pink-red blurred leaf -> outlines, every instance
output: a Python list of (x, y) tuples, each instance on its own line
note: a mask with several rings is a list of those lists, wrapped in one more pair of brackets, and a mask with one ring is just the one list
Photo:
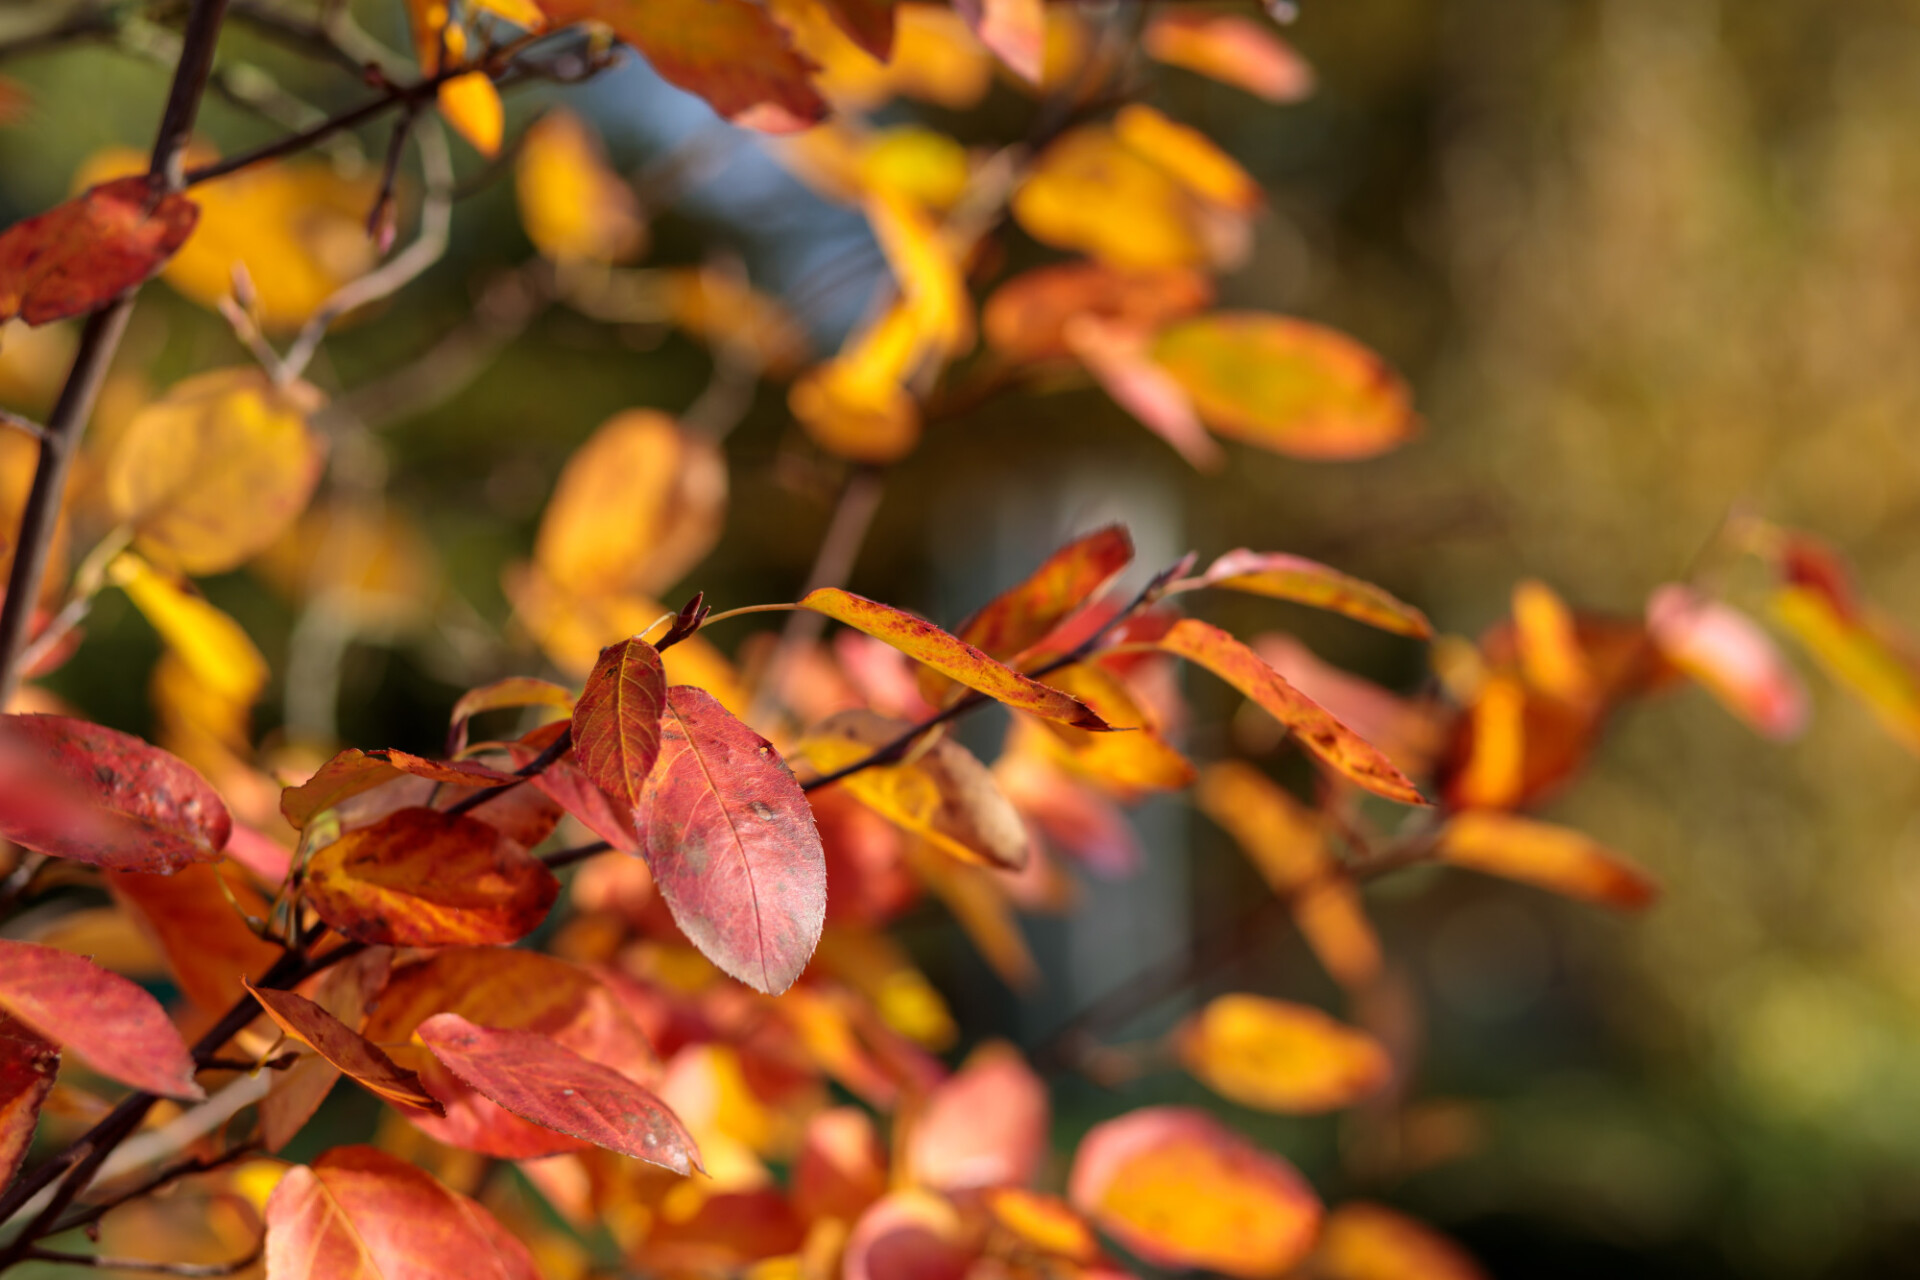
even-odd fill
[(44, 1038), (74, 1051), (93, 1070), (132, 1087), (164, 1096), (197, 1100), (206, 1096), (193, 1078), (195, 1066), (179, 1033), (156, 1000), (136, 984), (83, 958), (45, 946), (0, 939), (0, 1010)]
[(93, 311), (153, 276), (187, 239), (198, 220), (199, 207), (180, 193), (159, 194), (146, 177), (128, 177), (99, 185), (51, 210), (25, 220), (0, 233), (0, 322), (19, 316), (31, 325), (40, 325)]
[(1026, 1184), (1038, 1172), (1047, 1152), (1049, 1110), (1046, 1086), (1011, 1045), (994, 1041), (976, 1050), (958, 1072), (933, 1090), (910, 1127), (905, 1149), (906, 1170), (916, 1183), (943, 1190)]
[(1745, 614), (1723, 602), (1708, 600), (1682, 584), (1668, 584), (1654, 590), (1647, 605), (1648, 632), (1669, 660), (1702, 684), (1732, 712), (1765, 736), (1780, 739), (1794, 737), (1804, 728), (1808, 712), (1807, 695), (1799, 679), (1765, 632)]
[(955, 0), (954, 6), (985, 47), (997, 55), (1006, 66), (1030, 84), (1041, 83), (1046, 29), (1044, 0)]
[(944, 1198), (924, 1190), (912, 1188), (893, 1191), (867, 1208), (847, 1238), (842, 1280), (965, 1280), (978, 1253), (978, 1241), (955, 1207)]
[(1266, 26), (1240, 15), (1163, 9), (1153, 14), (1142, 39), (1142, 46), (1150, 57), (1234, 85), (1274, 103), (1295, 102), (1309, 95), (1315, 85), (1312, 67)]

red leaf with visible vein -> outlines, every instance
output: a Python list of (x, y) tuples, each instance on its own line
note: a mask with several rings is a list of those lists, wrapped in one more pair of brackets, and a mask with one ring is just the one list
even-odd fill
[(1218, 628), (1194, 619), (1181, 619), (1158, 641), (1160, 648), (1206, 667), (1289, 727), (1307, 749), (1337, 771), (1373, 793), (1410, 805), (1428, 804), (1411, 782), (1380, 752), (1274, 672), (1253, 650)]
[(389, 748), (366, 751), (346, 749), (330, 759), (303, 784), (284, 789), (280, 806), (283, 815), (296, 828), (303, 828), (316, 815), (349, 799), (403, 776), (421, 777), (440, 784), (469, 787), (488, 787), (515, 781), (514, 776), (473, 762), (439, 762)]
[(316, 1002), (289, 991), (257, 989), (249, 982), (245, 987), (283, 1032), (316, 1052), (327, 1061), (377, 1095), (391, 1102), (444, 1115), (444, 1107), (427, 1091), (416, 1074), (398, 1065), (385, 1053)]
[(584, 773), (603, 791), (628, 810), (638, 806), (645, 782), (661, 750), (661, 718), (666, 696), (666, 684), (660, 657), (651, 645), (639, 639), (628, 639), (603, 648), (572, 714), (573, 753)]
[(59, 1055), (58, 1047), (16, 1020), (0, 1012), (0, 1192), (5, 1190), (25, 1155), (33, 1137), (40, 1109), (55, 1080)]
[(266, 1280), (439, 1280), (455, 1273), (465, 1280), (540, 1280), (540, 1273), (526, 1248), (479, 1204), (448, 1189), (423, 1170), (370, 1146), (347, 1146), (328, 1150), (310, 1166), (289, 1169), (264, 1207)]
[(725, 972), (768, 994), (783, 991), (799, 976), (817, 944), (824, 921), (826, 876), (823, 852), (808, 802), (791, 772), (768, 742), (736, 719), (706, 692), (687, 685), (668, 689), (661, 753), (635, 812), (649, 867), (675, 920), (697, 948)]
[(137, 175), (102, 184), (53, 209), (18, 223), (0, 234), (0, 322), (18, 316), (35, 326), (93, 311), (153, 276), (188, 238), (198, 219), (199, 207), (180, 193), (157, 196), (146, 177)]
[(932, 668), (1007, 705), (1050, 719), (1093, 730), (1105, 730), (1110, 727), (1080, 701), (1016, 672), (974, 646), (905, 611), (839, 589), (829, 588), (810, 592), (798, 604), (875, 637)]
[[(218, 858), (231, 833), (231, 818), (215, 790), (184, 761), (131, 735), (88, 722), (50, 715), (10, 715), (0, 718), (0, 745), (6, 756), (23, 755), (33, 762), (34, 784), (26, 787), (0, 786), (0, 836), (47, 855), (125, 871), (166, 872)], [(80, 822), (63, 821), (63, 817), (81, 807)]]
[(479, 1027), (456, 1013), (441, 1013), (420, 1024), (415, 1034), (455, 1076), (473, 1089), (513, 1113), (542, 1126), (686, 1174), (702, 1166), (697, 1146), (677, 1117), (658, 1097), (613, 1069), (586, 1059), (538, 1032)]
[(801, 128), (826, 116), (827, 106), (810, 81), (813, 64), (794, 49), (786, 33), (763, 8), (746, 0), (540, 0), (540, 6), (557, 25), (581, 21), (600, 21), (641, 52), (662, 78), (705, 99), (721, 116), (755, 127), (778, 132)]
[(1261, 553), (1242, 548), (1221, 555), (1192, 585), (1217, 586), (1287, 600), (1340, 614), (1390, 632), (1421, 638), (1432, 637), (1432, 626), (1423, 613), (1377, 586), (1306, 558), (1283, 553)]
[(542, 863), (490, 825), (470, 817), (421, 808), (400, 809), (372, 825), (351, 831), (314, 853), (307, 863), (305, 901), (323, 920), (348, 936), (367, 943), (423, 946), (512, 943), (543, 921), (558, 893), (558, 881)]
[(0, 939), (0, 1013), (6, 1013), (39, 1035), (74, 1051), (91, 1069), (134, 1088), (170, 1097), (198, 1100), (206, 1096), (193, 1078), (195, 1066), (179, 1033), (156, 1000), (136, 984), (85, 959), (50, 947)]

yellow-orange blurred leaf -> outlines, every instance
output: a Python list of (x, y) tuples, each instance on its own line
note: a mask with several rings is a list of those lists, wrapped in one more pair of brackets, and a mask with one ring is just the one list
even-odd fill
[(521, 143), (515, 170), (515, 186), (522, 224), (538, 251), (556, 262), (612, 263), (626, 260), (639, 252), (645, 242), (646, 228), (636, 196), (608, 166), (598, 139), (580, 118), (556, 107), (528, 129)]
[(1595, 694), (1594, 680), (1576, 631), (1573, 613), (1559, 595), (1541, 581), (1529, 579), (1515, 585), (1512, 602), (1516, 641), (1522, 672), (1530, 686), (1550, 696), (1577, 706), (1590, 702)]
[(1528, 883), (1570, 897), (1620, 909), (1640, 909), (1652, 904), (1659, 890), (1649, 873), (1580, 832), (1560, 826), (1490, 811), (1457, 814), (1441, 832), (1437, 853), (1445, 863)]
[(1082, 251), (1121, 270), (1146, 271), (1201, 264), (1209, 260), (1208, 246), (1192, 206), (1192, 197), (1171, 174), (1121, 143), (1109, 127), (1089, 124), (1065, 133), (1041, 154), (1011, 201), (1014, 217), (1031, 236), (1052, 246)]
[(320, 439), (310, 431), (305, 417), (318, 406), (318, 394), (304, 384), (278, 389), (260, 369), (236, 368), (201, 373), (178, 384), (132, 420), (107, 466), (107, 491), (115, 517), (133, 527), (136, 546), (153, 561), (198, 576), (232, 569), (271, 544), (301, 514), (317, 482), (323, 455)]
[(1296, 52), (1268, 28), (1241, 15), (1161, 9), (1150, 19), (1141, 44), (1150, 57), (1236, 86), (1272, 102), (1293, 102), (1310, 95), (1314, 86), (1313, 70)]
[(1205, 201), (1242, 213), (1257, 208), (1263, 198), (1259, 184), (1233, 159), (1196, 128), (1177, 123), (1152, 107), (1135, 103), (1122, 108), (1114, 120), (1115, 135), (1122, 144), (1174, 176), (1187, 189)]
[(402, 627), (417, 622), (432, 609), (440, 575), (436, 555), (424, 533), (396, 505), (340, 498), (314, 504), (277, 540), (255, 559), (249, 567), (292, 601), (308, 604), (324, 600), (329, 613), (357, 626)]
[(1162, 738), (1122, 682), (1103, 668), (1085, 663), (1074, 663), (1048, 673), (1048, 683), (1080, 700), (1117, 731), (1109, 733), (1092, 733), (1053, 721), (1043, 722), (1065, 748), (1064, 759), (1075, 769), (1103, 785), (1124, 794), (1146, 790), (1179, 790), (1194, 781), (1195, 773), (1192, 764)]
[(1863, 618), (1849, 618), (1838, 609), (1829, 595), (1805, 586), (1788, 586), (1775, 593), (1772, 606), (1774, 615), (1833, 680), (1861, 700), (1896, 738), (1913, 751), (1920, 752), (1920, 668), (1886, 640), (1882, 630)]
[(252, 706), (270, 675), (266, 662), (238, 622), (206, 600), (190, 583), (160, 573), (135, 553), (123, 552), (109, 566), (109, 575), (202, 684), (221, 698), (241, 708)]
[(954, 110), (965, 110), (975, 105), (991, 85), (993, 72), (991, 57), (968, 30), (962, 18), (948, 6), (917, 3), (896, 5), (892, 55), (883, 62), (848, 38), (820, 0), (774, 0), (770, 6), (793, 35), (798, 48), (821, 67), (815, 83), (842, 110), (869, 110), (898, 95), (919, 99)]
[(1353, 1105), (1386, 1087), (1392, 1076), (1392, 1061), (1376, 1039), (1307, 1006), (1250, 995), (1220, 995), (1183, 1023), (1175, 1038), (1182, 1063), (1199, 1079), (1221, 1095), (1248, 1107), (1282, 1113), (1314, 1113)]
[(811, 347), (806, 333), (778, 302), (758, 292), (736, 273), (706, 267), (671, 271), (665, 277), (663, 290), (667, 311), (673, 322), (690, 334), (715, 347), (742, 348), (751, 353), (754, 362), (772, 376), (785, 376), (806, 359)]
[(1121, 271), (1099, 262), (1075, 261), (1034, 268), (1000, 285), (985, 304), (981, 320), (988, 344), (1016, 361), (1056, 358), (1072, 354), (1065, 335), (1068, 323), (1080, 316), (1093, 316), (1127, 330), (1149, 333), (1170, 321), (1194, 313), (1213, 301), (1212, 283), (1206, 275), (1188, 268), (1141, 272)]
[(866, 213), (914, 322), (919, 344), (946, 358), (966, 352), (974, 344), (974, 323), (971, 298), (960, 270), (959, 254), (935, 221), (903, 195), (885, 191), (874, 193), (866, 202)]
[(1483, 679), (1468, 714), (1468, 754), (1465, 766), (1453, 782), (1452, 796), (1461, 807), (1497, 809), (1511, 807), (1520, 798), (1525, 782), (1525, 728), (1526, 690), (1517, 677), (1499, 672)]
[(841, 353), (798, 378), (789, 390), (789, 407), (816, 443), (828, 452), (859, 462), (884, 465), (903, 459), (918, 443), (921, 427), (919, 405), (904, 384), (920, 354), (919, 327), (912, 308), (902, 301), (889, 309), (880, 319), (848, 340)]
[(1650, 595), (1647, 608), (1648, 634), (1667, 659), (1707, 688), (1725, 706), (1759, 732), (1772, 738), (1790, 738), (1803, 729), (1809, 712), (1805, 687), (1773, 642), (1750, 617), (1724, 602), (1707, 599), (1683, 584), (1665, 584)]
[(1379, 357), (1347, 336), (1321, 326), (1281, 316), (1248, 312), (1221, 312), (1177, 323), (1158, 336), (1153, 355), (1189, 393), (1203, 421), (1217, 433), (1290, 456), (1330, 460), (1372, 457), (1406, 442), (1420, 429), (1405, 383)]
[(1030, 989), (1039, 981), (1040, 971), (1022, 933), (1005, 888), (996, 874), (980, 866), (955, 861), (919, 844), (909, 845), (906, 856), (909, 865), (934, 895), (941, 899), (990, 967), (1010, 987), (1017, 991)]
[(1485, 1272), (1456, 1244), (1424, 1224), (1384, 1206), (1364, 1201), (1349, 1201), (1328, 1213), (1310, 1268), (1315, 1280), (1485, 1280)]
[(1023, 1246), (1041, 1253), (1085, 1265), (1097, 1262), (1101, 1256), (1099, 1244), (1088, 1223), (1061, 1198), (1016, 1187), (1000, 1187), (987, 1190), (983, 1200), (996, 1223), (1017, 1238)]
[(446, 122), (482, 155), (492, 159), (499, 151), (504, 133), (504, 109), (497, 90), (485, 72), (473, 71), (442, 83), (437, 94), (437, 104)]

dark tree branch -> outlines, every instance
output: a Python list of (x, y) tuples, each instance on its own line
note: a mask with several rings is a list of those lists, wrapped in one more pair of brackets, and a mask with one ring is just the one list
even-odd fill
[(543, 771), (569, 751), (572, 743), (570, 729), (563, 732), (537, 756), (526, 765), (516, 770), (516, 781), (474, 791), (449, 807), (445, 812), (452, 815), (464, 814), (512, 790)]
[(35, 1248), (27, 1252), (25, 1259), (106, 1269), (186, 1277), (216, 1277), (233, 1275), (252, 1267), (260, 1258), (264, 1250), (264, 1239), (248, 1255), (232, 1262), (207, 1264), (178, 1263), (75, 1253)]
[(557, 850), (541, 856), (540, 860), (551, 870), (556, 870), (579, 863), (602, 853), (611, 851), (612, 845), (605, 841), (596, 841), (588, 844)]

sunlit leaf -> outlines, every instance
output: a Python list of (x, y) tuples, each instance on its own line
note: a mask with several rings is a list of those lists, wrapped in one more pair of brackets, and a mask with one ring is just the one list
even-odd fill
[(983, 1199), (996, 1224), (1013, 1235), (1024, 1246), (1040, 1253), (1084, 1265), (1100, 1262), (1102, 1254), (1098, 1241), (1085, 1219), (1062, 1198), (1016, 1187), (999, 1187), (987, 1191)]
[(1775, 593), (1772, 613), (1832, 679), (1857, 697), (1894, 736), (1914, 751), (1920, 751), (1920, 667), (1889, 639), (1886, 628), (1867, 616), (1849, 617), (1832, 596), (1807, 586), (1788, 586)]
[(1075, 860), (1099, 877), (1117, 880), (1132, 875), (1144, 863), (1144, 852), (1130, 822), (1111, 800), (1077, 780), (1037, 752), (1007, 750), (993, 765), (995, 782), (1017, 809), (1038, 827), (1049, 846)]
[(1298, 54), (1267, 27), (1242, 15), (1163, 8), (1153, 13), (1142, 38), (1142, 47), (1151, 58), (1234, 85), (1274, 103), (1295, 102), (1310, 95), (1314, 87), (1313, 70)]
[[(218, 858), (233, 828), (226, 806), (205, 780), (181, 760), (135, 737), (99, 725), (52, 715), (10, 715), (0, 718), (0, 748), (19, 751), (41, 781), (35, 786), (0, 787), (0, 837), (51, 856), (119, 870), (163, 873)], [(88, 816), (69, 821), (73, 808)]]
[(1342, 1024), (1312, 1007), (1250, 995), (1234, 994), (1217, 997), (1182, 1024), (1175, 1037), (1180, 1059), (1190, 1072), (1221, 1095), (1251, 1108), (1284, 1113), (1314, 1113), (1354, 1105), (1386, 1087), (1392, 1076), (1392, 1061), (1375, 1038)]
[(849, 460), (877, 465), (891, 464), (909, 454), (918, 443), (921, 427), (919, 405), (904, 384), (921, 353), (917, 323), (911, 308), (903, 301), (851, 337), (838, 355), (800, 376), (789, 390), (788, 405), (819, 447)]
[(911, 317), (917, 347), (943, 358), (963, 354), (974, 346), (975, 329), (972, 299), (961, 271), (965, 245), (952, 242), (935, 219), (904, 194), (884, 189), (870, 193), (864, 203), (865, 212)]
[(381, 1098), (396, 1104), (443, 1114), (442, 1105), (427, 1092), (416, 1074), (397, 1065), (387, 1054), (358, 1034), (319, 1004), (294, 992), (256, 989), (249, 983), (247, 989), (283, 1033), (312, 1050)]
[(675, 583), (716, 545), (724, 518), (728, 486), (725, 460), (712, 440), (684, 430), (665, 415), (649, 410), (628, 410), (609, 419), (570, 457), (544, 513), (535, 547), (535, 560), (552, 582), (574, 592), (609, 594), (625, 592), (651, 595)]
[(18, 316), (35, 326), (93, 311), (150, 278), (181, 248), (195, 228), (200, 211), (195, 202), (178, 193), (160, 193), (145, 177), (127, 177), (95, 186), (74, 199), (0, 232), (0, 322)]
[(1218, 434), (1296, 457), (1333, 460), (1370, 458), (1406, 442), (1420, 429), (1405, 383), (1380, 358), (1345, 335), (1309, 322), (1253, 312), (1219, 312), (1174, 324), (1159, 335), (1153, 355), (1189, 393), (1203, 421)]
[[(943, 737), (911, 761), (863, 769), (838, 783), (859, 801), (909, 833), (924, 838), (948, 855), (967, 861), (1010, 868), (1025, 866), (1029, 852), (1026, 830), (1017, 813), (994, 784), (991, 773), (976, 757), (950, 738)], [(903, 722), (859, 709), (847, 709), (811, 728), (794, 749), (821, 776), (860, 761), (910, 728)]]
[(1173, 1269), (1204, 1269), (1239, 1277), (1276, 1277), (1303, 1259), (1312, 1248), (1323, 1212), (1312, 1189), (1289, 1162), (1261, 1150), (1202, 1111), (1179, 1107), (1147, 1107), (1095, 1126), (1079, 1144), (1069, 1182), (1069, 1200), (1123, 1245), (1149, 1263)]
[(1050, 1113), (1045, 1085), (1011, 1045), (992, 1041), (974, 1051), (956, 1074), (938, 1086), (919, 1108), (908, 1132), (904, 1155), (907, 1171), (914, 1182), (945, 1191), (1028, 1183), (1039, 1170), (1046, 1156)]
[(1065, 330), (1075, 317), (1092, 316), (1126, 330), (1149, 334), (1170, 322), (1198, 312), (1213, 300), (1211, 279), (1199, 271), (1184, 269), (1128, 272), (1094, 261), (1075, 261), (1034, 268), (1005, 282), (988, 298), (982, 313), (982, 327), (989, 344), (1014, 360), (1037, 360), (1071, 355)]
[[(300, 1055), (293, 1064), (275, 1074), (259, 1110), (261, 1139), (269, 1153), (281, 1150), (307, 1126), (343, 1073), (339, 1067), (317, 1052)], [(389, 948), (371, 947), (328, 968), (313, 991), (313, 1002), (347, 1028), (356, 1031), (363, 1025), (369, 1005), (377, 999), (391, 972), (393, 952)]]
[(632, 639), (607, 647), (589, 677), (572, 715), (572, 739), (575, 756), (588, 778), (628, 811), (638, 807), (648, 777), (661, 751), (661, 720), (666, 702), (666, 684), (659, 654), (645, 641)]
[(194, 1079), (194, 1063), (182, 1038), (156, 1000), (134, 983), (81, 957), (45, 946), (0, 938), (0, 1011), (45, 1039), (72, 1051), (95, 1071), (134, 1088), (169, 1097), (197, 1100), (206, 1096)]
[(319, 406), (318, 395), (302, 383), (280, 389), (259, 369), (233, 368), (199, 374), (176, 385), (132, 420), (107, 463), (107, 491), (115, 518), (133, 527), (137, 547), (152, 560), (198, 576), (235, 568), (277, 539), (305, 507), (319, 478), (324, 449), (307, 425), (307, 415)]
[(985, 47), (997, 55), (1006, 66), (1027, 82), (1036, 84), (1041, 81), (1045, 30), (1045, 10), (1043, 0), (955, 0), (955, 9), (963, 16)]
[(282, 1178), (265, 1205), (265, 1264), (267, 1280), (422, 1280), (446, 1274), (450, 1263), (473, 1280), (541, 1280), (529, 1251), (479, 1204), (448, 1189), (423, 1170), (369, 1146), (343, 1146), (329, 1150), (308, 1166), (295, 1166)]
[(43, 1104), (54, 1084), (59, 1062), (59, 1047), (6, 1014), (0, 1012), (0, 1190), (5, 1190), (28, 1152)]
[(825, 588), (811, 592), (799, 602), (800, 606), (825, 615), (882, 640), (928, 666), (1007, 705), (1050, 719), (1097, 731), (1107, 727), (1093, 712), (1072, 698), (1024, 676), (932, 624), (902, 610), (835, 588)]
[(1579, 639), (1574, 614), (1558, 594), (1539, 580), (1527, 579), (1517, 584), (1513, 593), (1514, 636), (1522, 673), (1531, 688), (1570, 705), (1583, 706), (1596, 697), (1595, 681)]
[(693, 943), (722, 970), (759, 990), (776, 993), (791, 985), (812, 955), (825, 918), (825, 865), (811, 811), (792, 773), (767, 741), (738, 721), (707, 693), (683, 685), (668, 689), (659, 756), (634, 813), (649, 865), (675, 920)]
[(532, 677), (517, 676), (505, 678), (470, 690), (457, 700), (449, 716), (449, 737), (455, 752), (466, 747), (468, 723), (473, 717), (492, 711), (526, 708), (544, 708), (570, 717), (574, 706), (574, 696), (564, 687), (553, 682)]
[(164, 875), (109, 870), (106, 883), (116, 899), (124, 903), (167, 960), (168, 967), (180, 989), (203, 1010), (216, 1013), (241, 998), (245, 977), (262, 972), (278, 958), (282, 949), (256, 935), (241, 914), (243, 909), (259, 920), (268, 916), (268, 902), (238, 875), (223, 883), (222, 863), (189, 865)]
[(1326, 1217), (1311, 1265), (1313, 1275), (1321, 1280), (1485, 1280), (1486, 1274), (1458, 1245), (1426, 1225), (1382, 1205), (1364, 1201), (1349, 1201), (1333, 1209)]
[(715, 349), (742, 350), (772, 377), (786, 377), (809, 358), (812, 343), (807, 332), (781, 302), (754, 289), (742, 273), (712, 266), (667, 271), (662, 283), (665, 306), (674, 323)]
[(352, 830), (312, 854), (306, 865), (304, 899), (317, 915), (345, 935), (369, 943), (433, 946), (516, 942), (544, 920), (558, 893), (558, 883), (544, 865), (485, 821), (424, 808), (404, 808), (369, 826)]
[(1306, 748), (1327, 765), (1371, 792), (1404, 803), (1418, 805), (1427, 803), (1410, 781), (1378, 751), (1285, 681), (1245, 645), (1218, 628), (1194, 619), (1180, 619), (1159, 642), (1160, 647), (1209, 669), (1291, 729)]
[(456, 1013), (442, 1013), (421, 1023), (414, 1033), (461, 1081), (506, 1109), (537, 1124), (667, 1168), (685, 1176), (700, 1166), (699, 1149), (670, 1109), (653, 1094), (611, 1068), (584, 1058), (537, 1031), (478, 1027)]
[(580, 118), (563, 108), (553, 108), (525, 131), (515, 163), (515, 186), (521, 221), (529, 239), (542, 254), (555, 262), (615, 263), (636, 256), (646, 241), (646, 229), (638, 199), (624, 181), (608, 167), (600, 141)]
[(1303, 557), (1282, 553), (1261, 553), (1242, 548), (1220, 555), (1196, 581), (1196, 585), (1216, 586), (1281, 599), (1335, 612), (1393, 633), (1423, 638), (1433, 635), (1431, 624), (1420, 610), (1401, 601), (1379, 587)]
[(1173, 176), (1192, 193), (1209, 202), (1241, 213), (1255, 208), (1263, 201), (1260, 186), (1243, 168), (1200, 131), (1174, 121), (1150, 106), (1133, 102), (1117, 112), (1113, 125), (1116, 137), (1125, 146), (1148, 159)]
[[(1036, 239), (1059, 248), (1082, 251), (1122, 271), (1151, 271), (1199, 265), (1210, 260), (1209, 246), (1192, 197), (1172, 175), (1121, 143), (1106, 125), (1088, 125), (1073, 130), (1054, 141), (1039, 157), (1012, 199), (1012, 212), (1022, 228)], [(1126, 217), (1114, 217), (1114, 210), (1126, 210)]]
[(823, 93), (843, 109), (866, 110), (883, 104), (896, 95), (927, 101), (952, 110), (966, 110), (977, 103), (993, 82), (993, 59), (968, 30), (962, 18), (945, 4), (901, 3), (895, 6), (894, 41), (890, 56), (882, 59), (848, 39), (834, 11), (857, 4), (870, 6), (875, 0), (773, 0), (771, 6), (805, 55), (822, 66), (816, 83)]
[[(958, 639), (997, 659), (1010, 660), (1036, 645), (1063, 620), (1106, 586), (1133, 560), (1133, 543), (1124, 525), (1108, 525), (1080, 537), (1053, 552), (1035, 571), (967, 618), (954, 632)], [(922, 672), (922, 689), (926, 691), (926, 673)], [(939, 700), (929, 692), (930, 703)]]
[(295, 829), (304, 828), (314, 816), (363, 793), (405, 776), (422, 777), (437, 784), (473, 788), (500, 785), (514, 780), (512, 775), (472, 761), (438, 762), (393, 749), (362, 750), (350, 747), (331, 758), (304, 783), (284, 789), (280, 802), (281, 813)]
[(1805, 688), (1770, 638), (1747, 615), (1725, 603), (1704, 598), (1685, 585), (1669, 584), (1655, 589), (1647, 604), (1648, 633), (1668, 659), (1707, 688), (1722, 704), (1763, 735), (1775, 738), (1792, 738), (1804, 728), (1809, 708)]
[(450, 126), (483, 156), (491, 158), (499, 154), (504, 132), (504, 107), (491, 78), (484, 71), (473, 71), (446, 81), (438, 89), (436, 99), (439, 110)]
[(110, 577), (205, 687), (240, 708), (252, 706), (270, 676), (266, 661), (239, 623), (209, 602), (186, 581), (163, 574), (133, 552), (117, 555), (108, 568)]
[(1643, 869), (1583, 834), (1567, 828), (1501, 813), (1483, 811), (1458, 814), (1443, 828), (1438, 845), (1439, 858), (1445, 863), (1528, 883), (1573, 898), (1622, 909), (1641, 909), (1651, 904), (1658, 894), (1657, 884)]
[(1091, 663), (1073, 663), (1049, 673), (1049, 683), (1079, 699), (1117, 731), (1110, 733), (1093, 733), (1048, 721), (1045, 727), (1064, 748), (1063, 759), (1078, 772), (1124, 796), (1147, 790), (1179, 790), (1194, 780), (1194, 767), (1162, 737), (1123, 683), (1108, 670)]

